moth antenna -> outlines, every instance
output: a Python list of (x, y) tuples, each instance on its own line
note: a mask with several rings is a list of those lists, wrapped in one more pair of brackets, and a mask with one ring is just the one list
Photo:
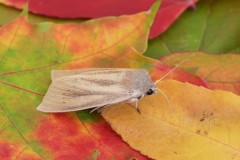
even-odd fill
[(157, 92), (158, 90), (165, 98), (166, 99), (171, 110), (173, 110), (172, 104), (171, 103), (168, 97), (167, 96), (161, 89), (157, 88)]
[(166, 77), (176, 69), (182, 64), (192, 57), (193, 55), (194, 57), (195, 53), (194, 51), (193, 53), (182, 61), (175, 65), (176, 66), (172, 69), (166, 74), (154, 83), (155, 85), (160, 82), (160, 81)]

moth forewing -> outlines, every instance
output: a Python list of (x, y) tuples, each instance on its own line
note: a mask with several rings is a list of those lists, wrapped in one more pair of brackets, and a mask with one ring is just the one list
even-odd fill
[[(95, 75), (101, 73), (109, 74), (109, 72), (112, 73), (112, 71), (113, 73), (113, 68), (85, 68), (87, 69), (82, 69), (66, 70), (52, 70), (51, 74), (51, 78), (53, 82), (55, 79), (67, 76), (76, 75)], [(114, 69), (115, 70), (114, 72), (118, 73), (120, 72), (132, 70), (132, 69), (123, 68), (121, 69), (117, 69), (117, 72), (116, 69)]]
[(45, 112), (65, 112), (74, 111), (103, 106), (117, 103), (127, 101), (131, 99), (135, 99), (141, 97), (151, 88), (155, 87), (154, 83), (152, 82), (149, 74), (147, 70), (141, 69), (131, 69), (95, 68), (90, 69), (66, 70), (53, 71), (51, 76), (52, 80), (52, 83), (43, 99), (42, 103), (36, 108), (39, 110)]

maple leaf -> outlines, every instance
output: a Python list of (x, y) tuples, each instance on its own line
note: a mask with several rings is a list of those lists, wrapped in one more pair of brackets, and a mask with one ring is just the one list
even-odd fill
[[(109, 16), (117, 16), (127, 14), (134, 14), (139, 12), (148, 10), (155, 0), (132, 0), (130, 4), (129, 1), (117, 0), (113, 1), (109, 0), (102, 0), (101, 2), (97, 1), (79, 0), (67, 0), (69, 1), (55, 0), (48, 1), (42, 0), (30, 0), (32, 1), (24, 0), (0, 0), (0, 2), (5, 4), (11, 6), (22, 9), (28, 1), (30, 11), (37, 14), (44, 15), (52, 17), (52, 16), (62, 18), (97, 18)], [(154, 38), (161, 34), (189, 7), (194, 6), (197, 0), (163, 0), (155, 19), (149, 35), (150, 38)]]

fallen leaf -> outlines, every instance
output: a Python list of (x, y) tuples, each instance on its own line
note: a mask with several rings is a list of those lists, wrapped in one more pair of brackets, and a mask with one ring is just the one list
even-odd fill
[[(100, 1), (76, 0), (70, 0), (66, 1), (54, 0), (49, 1), (39, 0), (0, 0), (0, 2), (21, 9), (28, 2), (29, 6), (29, 10), (34, 13), (43, 15), (50, 16), (65, 18), (96, 18), (108, 16), (117, 16), (125, 14), (133, 14), (144, 11), (148, 10), (155, 0), (132, 0), (130, 4), (129, 1), (115, 0), (116, 1), (106, 0), (99, 2)], [(193, 6), (197, 0), (163, 0), (162, 4), (160, 8), (154, 21), (154, 23), (150, 33), (150, 38), (153, 38), (164, 32), (189, 6)]]
[[(50, 73), (52, 69), (70, 69), (75, 66), (70, 65), (75, 61), (86, 58), (98, 56), (112, 57), (123, 54), (128, 51), (133, 47), (138, 51), (142, 53), (146, 48), (146, 44), (150, 27), (159, 3), (156, 3), (153, 7), (151, 12), (144, 12), (129, 16), (113, 17), (100, 19), (89, 21), (79, 24), (70, 24), (58, 25), (51, 23), (43, 23), (36, 25), (30, 24), (26, 19), (25, 13), (14, 21), (0, 28), (0, 88), (1, 86), (0, 95), (1, 124), (0, 147), (1, 145), (0, 159), (14, 159), (18, 157), (32, 156), (27, 159), (84, 159), (90, 158), (97, 149), (99, 153), (98, 159), (128, 159), (135, 158), (143, 160), (147, 158), (131, 148), (115, 134), (104, 120), (98, 116), (91, 115), (84, 112), (60, 114), (44, 114), (35, 109), (41, 101), (50, 83)], [(97, 66), (98, 62), (96, 57), (95, 64)]]
[(240, 17), (240, 1), (236, 0), (232, 1), (226, 0), (201, 0), (197, 5), (197, 10), (193, 11), (189, 10), (183, 13), (179, 19), (163, 34), (157, 38), (150, 41), (148, 49), (145, 53), (145, 55), (154, 58), (158, 58), (167, 54), (178, 52), (182, 52), (203, 51), (209, 53), (214, 53), (218, 54), (225, 53), (240, 53), (240, 41), (239, 37), (240, 33), (240, 22), (237, 17)]
[(160, 35), (168, 29), (180, 16), (187, 8), (191, 7), (195, 8), (195, 3), (199, 0), (163, 0), (162, 4), (160, 7), (153, 24), (151, 28), (150, 34), (149, 37), (151, 39), (155, 38)]
[(160, 82), (158, 86), (168, 97), (171, 104), (170, 106), (165, 97), (159, 93), (155, 95), (146, 97), (139, 102), (141, 113), (140, 115), (134, 107), (127, 104), (119, 104), (103, 109), (102, 114), (104, 118), (108, 121), (113, 129), (132, 147), (153, 159), (176, 160), (188, 159), (201, 160), (210, 160), (214, 159), (223, 160), (233, 159), (236, 160), (240, 159), (240, 130), (239, 126), (240, 120), (240, 97), (230, 92), (222, 91), (218, 90), (214, 91), (201, 87), (190, 84), (183, 83), (172, 80), (166, 80)]
[[(0, 4), (0, 26), (5, 24), (9, 23), (15, 19), (20, 15), (22, 11), (18, 9), (9, 6), (3, 5), (5, 4)], [(28, 13), (28, 18), (29, 22), (33, 23), (46, 22), (63, 23), (77, 23), (82, 22), (85, 20), (80, 18), (76, 19), (61, 19), (52, 17), (48, 17), (34, 14), (32, 13)]]
[[(187, 62), (186, 62), (179, 67), (200, 77), (206, 81), (210, 89), (219, 89), (233, 92), (234, 93), (240, 95), (240, 55), (234, 54), (214, 55), (198, 52)], [(177, 54), (172, 54), (168, 56), (163, 57), (159, 60), (164, 63), (169, 65), (173, 65), (178, 63), (190, 55), (192, 53), (180, 53), (182, 54), (175, 53)]]
[[(145, 68), (151, 71), (155, 80), (157, 78), (172, 68), (166, 65), (161, 65), (160, 62), (143, 56), (136, 51), (141, 52), (145, 50), (148, 33), (151, 22), (154, 16), (154, 12), (157, 8), (156, 4), (153, 8), (153, 13), (140, 13), (136, 15), (101, 19), (85, 22), (81, 24), (72, 24), (58, 25), (51, 23), (43, 23), (36, 25), (32, 25), (27, 21), (25, 16), (21, 16), (11, 23), (0, 28), (1, 39), (0, 64), (1, 62), (0, 79), (0, 102), (2, 111), (0, 116), (1, 122), (1, 131), (0, 142), (5, 149), (4, 152), (0, 152), (0, 159), (9, 158), (21, 157), (25, 155), (32, 155), (31, 159), (37, 157), (37, 159), (79, 159), (79, 157), (88, 159), (95, 156), (96, 150), (98, 159), (148, 159), (129, 147), (109, 126), (98, 114), (89, 114), (89, 111), (82, 111), (74, 113), (58, 114), (46, 114), (36, 111), (36, 108), (41, 101), (50, 83), (50, 71), (53, 69), (71, 69), (85, 67), (116, 67)], [(193, 84), (206, 86), (206, 84), (199, 78), (177, 69), (170, 77), (174, 77), (184, 81), (191, 81)], [(134, 47), (137, 51), (132, 49)]]
[[(46, 114), (36, 111), (36, 107), (41, 101), (50, 83), (50, 69), (69, 69), (85, 67), (116, 67), (145, 68), (149, 70), (154, 79), (158, 79), (160, 75), (172, 68), (157, 61), (143, 56), (137, 52), (144, 53), (148, 34), (157, 7), (156, 3), (151, 13), (145, 12), (130, 16), (113, 17), (88, 21), (78, 25), (74, 24), (57, 25), (52, 23), (43, 23), (36, 25), (29, 24), (24, 15), (11, 23), (0, 28), (0, 62), (1, 66), (0, 73), (0, 106), (1, 110), (0, 114), (1, 124), (0, 146), (5, 151), (0, 153), (0, 159), (12, 159), (30, 157), (25, 159), (89, 159), (97, 157), (99, 159), (149, 159), (132, 149), (115, 134), (103, 119), (96, 114), (90, 115), (88, 111), (59, 114)], [(189, 124), (194, 136), (202, 136), (191, 140), (208, 145), (210, 150), (214, 147), (219, 147), (207, 152), (209, 156), (217, 152), (219, 148), (224, 149), (225, 152), (221, 152), (222, 157), (230, 155), (239, 160), (239, 142), (236, 125), (231, 125), (234, 119), (239, 124), (239, 113), (235, 106), (239, 103), (234, 94), (218, 91), (221, 101), (210, 101), (211, 103), (201, 103), (208, 96), (203, 90), (209, 92), (216, 92), (196, 87), (194, 91), (188, 85), (179, 87), (171, 83), (168, 88), (161, 87), (162, 82), (158, 85), (168, 95), (167, 89), (174, 90), (174, 94), (169, 96), (172, 107), (167, 102), (162, 95), (157, 95), (157, 101), (148, 96), (141, 101), (140, 106), (146, 101), (146, 106), (158, 105), (159, 101), (165, 107), (153, 112), (146, 107), (141, 107), (143, 115), (152, 114), (152, 117), (159, 114), (174, 124), (178, 122), (187, 128), (189, 123), (184, 122), (189, 116), (195, 121)], [(187, 109), (176, 107), (178, 101), (185, 103), (187, 99), (174, 101), (176, 93), (186, 96), (181, 91), (188, 91), (189, 96), (199, 93), (195, 98), (196, 103), (189, 103)], [(180, 77), (183, 81), (189, 80), (199, 85), (206, 85), (201, 79), (177, 69), (170, 77)], [(229, 104), (223, 107), (233, 108), (226, 115), (219, 111), (224, 108), (217, 107), (211, 112), (211, 105), (220, 102)], [(187, 149), (191, 148), (187, 140), (184, 147), (179, 147), (181, 142), (179, 137), (177, 149), (184, 149), (178, 157), (191, 156)], [(153, 148), (149, 154), (128, 142), (131, 146), (153, 158), (157, 153)], [(146, 136), (150, 136), (151, 126), (156, 125), (155, 129), (159, 129), (157, 123), (148, 123), (149, 132), (143, 132)], [(126, 106), (121, 111), (131, 110), (127, 114), (138, 113), (133, 108)], [(195, 130), (192, 124), (198, 122), (204, 126), (198, 126), (201, 130)], [(178, 130), (174, 128), (165, 131), (166, 135)], [(174, 143), (169, 143), (168, 153), (172, 151)], [(211, 113), (218, 118), (211, 121)], [(176, 140), (171, 137), (165, 140), (170, 142)], [(229, 130), (224, 130), (225, 125), (230, 125)], [(181, 129), (177, 134), (188, 132)], [(225, 118), (226, 124), (221, 122), (221, 118)], [(175, 113), (181, 113), (178, 120)], [(225, 138), (225, 134), (230, 136), (230, 140)], [(151, 149), (147, 144), (141, 146)], [(133, 127), (142, 127), (144, 123)], [(129, 137), (137, 141), (136, 137)], [(204, 139), (207, 133), (209, 138)], [(162, 155), (168, 158), (169, 154)], [(151, 143), (159, 141), (154, 139)], [(169, 108), (173, 109), (171, 113)]]

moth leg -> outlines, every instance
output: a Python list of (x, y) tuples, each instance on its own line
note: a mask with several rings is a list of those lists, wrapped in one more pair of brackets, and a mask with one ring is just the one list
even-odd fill
[(97, 107), (90, 111), (90, 113), (91, 113), (97, 110), (98, 112), (99, 113), (100, 113), (102, 109), (108, 106), (110, 106), (110, 103), (109, 105), (105, 105), (103, 106)]
[(99, 106), (101, 107), (97, 107), (91, 110), (90, 113), (90, 114), (99, 109), (104, 106)]
[(141, 112), (139, 108), (139, 102), (144, 96), (145, 95), (141, 95), (141, 96), (137, 98), (135, 106), (138, 112), (141, 114)]
[(98, 106), (99, 109), (97, 110), (99, 114), (100, 112), (101, 114), (102, 109), (103, 109), (111, 105), (112, 104), (107, 104), (109, 105), (105, 105), (99, 108)]
[(139, 109), (139, 99), (141, 98), (137, 97), (139, 98), (132, 98), (131, 97), (130, 102), (135, 102), (135, 107), (137, 111), (141, 114), (140, 110)]
[(139, 113), (140, 115), (141, 113), (141, 112), (139, 108), (139, 100), (137, 100), (135, 104), (135, 107)]

